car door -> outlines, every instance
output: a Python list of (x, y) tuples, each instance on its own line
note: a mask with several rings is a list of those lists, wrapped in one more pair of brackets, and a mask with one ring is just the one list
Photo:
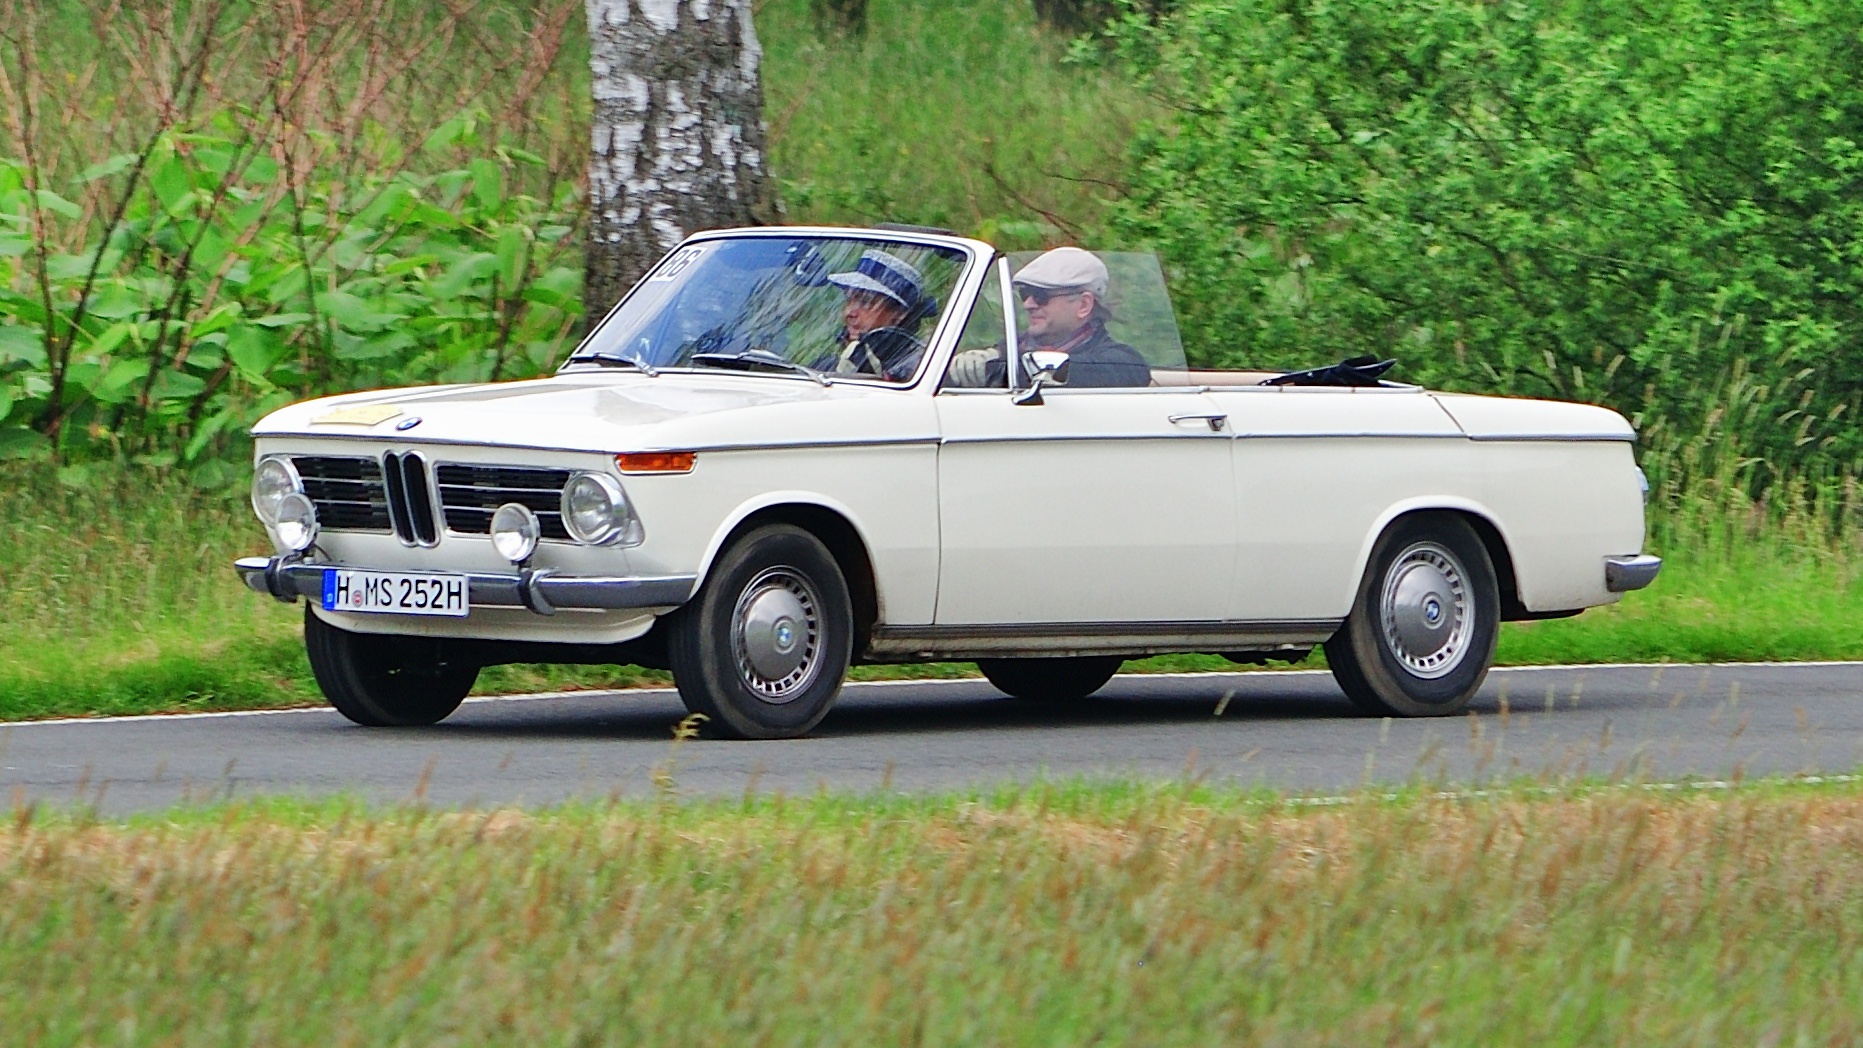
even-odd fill
[[(1230, 431), (1210, 397), (1194, 388), (1153, 387), (1078, 389), (1048, 387), (1038, 403), (1020, 403), (1009, 389), (943, 389), (935, 398), (941, 440), (938, 467), (941, 547), (936, 621), (938, 625), (1210, 622), (1226, 618), (1234, 563), (1235, 513)], [(996, 301), (1007, 298), (1008, 268), (1002, 267)], [(1016, 332), (1011, 327), (1002, 336), (1013, 347)]]
[(1209, 394), (1235, 433), (1238, 555), (1230, 618), (1253, 621), (1334, 619), (1346, 615), (1358, 587), (1360, 566), (1379, 521), (1395, 507), (1423, 496), (1440, 500), (1480, 490), (1470, 477), (1470, 448), (1458, 425), (1419, 388), (1216, 387)]

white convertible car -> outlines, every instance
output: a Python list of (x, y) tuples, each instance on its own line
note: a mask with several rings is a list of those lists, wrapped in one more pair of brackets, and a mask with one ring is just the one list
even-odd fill
[(293, 405), (257, 425), (253, 504), (276, 550), (236, 565), (251, 588), (289, 602), (305, 597), (308, 657), (324, 694), (350, 720), (376, 726), (434, 723), (455, 710), (484, 666), (512, 662), (633, 663), (667, 668), (709, 732), (755, 738), (798, 736), (826, 716), (851, 663), (973, 660), (1004, 693), (1029, 700), (1072, 700), (1096, 692), (1128, 657), (1171, 652), (1218, 653), (1239, 662), (1300, 658), (1319, 644), (1347, 697), (1380, 715), (1444, 715), (1464, 708), (1490, 668), (1500, 621), (1565, 616), (1649, 584), (1661, 561), (1642, 552), (1646, 489), (1626, 419), (1598, 406), (1445, 394), (1383, 380), (1370, 358), (1294, 374), (1187, 370), (1160, 269), (1150, 256), (1060, 249), (1030, 261), (940, 230), (748, 228), (697, 234), (667, 256), (548, 379), (345, 394)]

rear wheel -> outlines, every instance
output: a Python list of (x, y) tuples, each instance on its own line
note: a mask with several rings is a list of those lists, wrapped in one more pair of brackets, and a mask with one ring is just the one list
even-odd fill
[(1498, 634), (1499, 600), (1493, 564), (1474, 529), (1458, 515), (1434, 513), (1401, 518), (1376, 542), (1350, 616), (1324, 648), (1334, 676), (1349, 698), (1367, 712), (1388, 716), (1438, 716), (1460, 712), (1476, 693), (1493, 661)]
[(977, 660), (979, 668), (991, 684), (1012, 697), (1033, 701), (1058, 702), (1082, 699), (1099, 690), (1111, 679), (1124, 662), (1121, 656), (1077, 656), (1072, 657), (988, 659)]
[(447, 644), (426, 638), (365, 634), (346, 631), (325, 622), (307, 606), (305, 622), (306, 650), (313, 673), (324, 695), (339, 712), (357, 724), (374, 727), (430, 725), (444, 719), (459, 706), (475, 682), (479, 672), (478, 664), (449, 658)]
[(770, 739), (800, 736), (820, 722), (838, 695), (852, 654), (852, 612), (846, 581), (832, 555), (813, 534), (789, 525), (776, 524), (755, 529), (739, 539), (720, 556), (699, 596), (668, 618), (668, 656), (678, 690), (689, 711), (706, 716), (708, 732), (737, 738)]

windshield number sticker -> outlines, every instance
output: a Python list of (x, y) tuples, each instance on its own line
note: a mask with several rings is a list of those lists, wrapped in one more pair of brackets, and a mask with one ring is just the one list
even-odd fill
[(701, 257), (704, 252), (704, 247), (694, 246), (680, 251), (672, 257), (649, 279), (653, 282), (670, 281), (675, 279)]

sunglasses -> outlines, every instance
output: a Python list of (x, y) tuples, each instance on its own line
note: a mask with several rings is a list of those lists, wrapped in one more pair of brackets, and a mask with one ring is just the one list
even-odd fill
[(1012, 286), (1018, 301), (1031, 300), (1038, 307), (1046, 306), (1052, 298), (1076, 296), (1083, 293), (1081, 290), (1060, 290), (1041, 288), (1022, 283), (1017, 283)]

